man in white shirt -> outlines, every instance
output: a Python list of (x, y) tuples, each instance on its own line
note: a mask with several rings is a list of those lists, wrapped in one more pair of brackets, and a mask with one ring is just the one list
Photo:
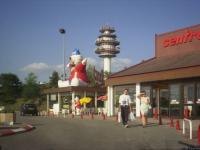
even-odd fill
[(128, 89), (124, 89), (124, 91), (122, 95), (120, 95), (119, 100), (119, 109), (121, 112), (122, 122), (125, 128), (129, 127), (128, 126), (128, 120), (129, 112), (131, 112), (131, 106), (130, 108), (131, 101), (130, 96), (128, 94)]

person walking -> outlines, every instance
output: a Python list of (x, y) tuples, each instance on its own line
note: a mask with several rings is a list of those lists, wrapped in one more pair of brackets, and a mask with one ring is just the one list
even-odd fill
[(146, 92), (144, 91), (142, 91), (138, 97), (140, 99), (141, 103), (140, 107), (142, 118), (142, 122), (143, 128), (146, 127), (147, 123), (147, 119), (149, 110), (149, 106), (150, 100), (148, 96), (146, 96)]
[(131, 101), (130, 96), (128, 94), (128, 89), (124, 89), (123, 93), (124, 94), (120, 95), (119, 100), (119, 111), (121, 111), (121, 114), (122, 122), (125, 128), (129, 127), (128, 126), (128, 120), (129, 112), (131, 112), (131, 105), (130, 107)]

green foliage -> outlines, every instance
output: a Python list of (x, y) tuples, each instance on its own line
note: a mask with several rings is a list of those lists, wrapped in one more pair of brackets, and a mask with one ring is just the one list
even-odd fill
[(34, 99), (40, 96), (40, 88), (38, 83), (37, 82), (37, 76), (33, 73), (29, 73), (27, 78), (25, 78), (25, 84), (23, 88), (23, 97), (27, 99)]
[(15, 100), (21, 96), (22, 86), (22, 84), (18, 77), (14, 74), (10, 73), (2, 73), (4, 74), (0, 74), (0, 104), (10, 104), (15, 103)]
[(93, 67), (94, 68), (93, 66), (89, 64), (86, 71), (87, 73), (88, 78), (90, 81), (90, 86), (92, 86), (92, 87), (96, 85), (95, 82), (96, 84), (94, 77)]
[(53, 75), (49, 77), (50, 81), (49, 79), (49, 86), (52, 87), (53, 87), (57, 88), (58, 86), (59, 75), (58, 72), (55, 71), (51, 74)]

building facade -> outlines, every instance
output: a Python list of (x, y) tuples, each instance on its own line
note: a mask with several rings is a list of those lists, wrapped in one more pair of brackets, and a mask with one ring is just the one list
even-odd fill
[(105, 81), (107, 87), (108, 99), (108, 106), (107, 104), (108, 116), (116, 115), (119, 96), (122, 92), (124, 88), (128, 88), (131, 97), (133, 102), (133, 108), (136, 112), (136, 116), (139, 117), (140, 115), (140, 101), (137, 97), (141, 90), (145, 90), (147, 94), (151, 100), (151, 104), (152, 108), (150, 114), (151, 116), (156, 110), (161, 116), (172, 117), (183, 117), (185, 109), (189, 110), (189, 117), (200, 117), (200, 25), (193, 26), (162, 34), (155, 35), (155, 57), (151, 58), (140, 63), (135, 65), (113, 74)]

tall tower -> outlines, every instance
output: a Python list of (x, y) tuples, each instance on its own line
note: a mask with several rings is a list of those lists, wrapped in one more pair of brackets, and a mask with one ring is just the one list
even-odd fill
[(103, 58), (104, 62), (104, 73), (111, 73), (111, 59), (112, 57), (116, 57), (116, 53), (117, 55), (120, 51), (118, 50), (120, 49), (119, 46), (120, 42), (116, 39), (117, 37), (115, 33), (115, 31), (114, 27), (111, 27), (107, 25), (103, 26), (99, 30), (101, 33), (98, 37), (95, 44), (96, 44), (97, 48), (96, 47), (95, 53), (99, 55), (99, 57)]

